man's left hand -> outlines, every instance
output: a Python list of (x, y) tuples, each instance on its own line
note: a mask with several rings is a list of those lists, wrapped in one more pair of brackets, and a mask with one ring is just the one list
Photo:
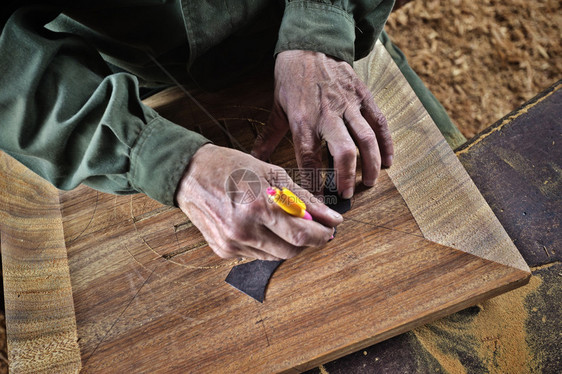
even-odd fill
[(344, 198), (350, 198), (354, 193), (357, 149), (358, 147), (361, 158), (363, 184), (373, 186), (380, 171), (381, 165), (388, 167), (392, 164), (393, 146), (386, 119), (375, 103), (370, 92), (348, 63), (334, 59), (322, 53), (302, 50), (283, 51), (278, 54), (275, 67), (275, 101), (269, 122), (257, 139), (252, 152), (255, 157), (263, 160), (267, 159), (290, 127), (299, 168), (322, 168), (321, 143), (323, 138), (327, 143), (329, 150), (334, 158), (334, 166), (337, 171), (337, 185), (339, 194)]

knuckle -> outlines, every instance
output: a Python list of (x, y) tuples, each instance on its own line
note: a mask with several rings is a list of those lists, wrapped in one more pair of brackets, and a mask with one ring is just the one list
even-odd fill
[[(264, 170), (263, 175), (264, 178), (270, 186), (271, 185), (275, 186), (282, 185), (288, 183), (291, 179), (289, 175), (287, 174), (286, 170), (278, 166), (268, 164), (267, 170)], [(257, 213), (259, 208), (260, 210), (264, 206), (260, 205), (255, 207), (256, 209), (253, 213)], [(255, 200), (256, 204), (259, 201), (264, 202), (261, 200)], [(265, 189), (266, 187), (261, 186)]]
[(295, 108), (291, 113), (291, 122), (292, 122), (299, 127), (301, 127), (309, 123), (310, 121), (310, 115), (308, 111), (303, 108)]
[(370, 128), (363, 128), (357, 132), (357, 141), (363, 143), (367, 144), (369, 146), (373, 145), (377, 142), (376, 136), (372, 129)]
[(353, 78), (349, 75), (342, 77), (341, 83), (340, 83), (342, 88), (345, 92), (352, 93), (357, 89), (357, 84)]
[(338, 158), (345, 162), (348, 162), (356, 157), (356, 148), (354, 144), (350, 144), (349, 143), (342, 145), (340, 148), (334, 155), (335, 158)]
[(390, 136), (389, 128), (388, 127), (388, 123), (386, 118), (382, 112), (378, 111), (376, 114), (377, 123), (379, 124), (379, 127), (385, 136)]
[(293, 233), (292, 238), (292, 244), (298, 247), (302, 247), (307, 246), (310, 238), (310, 234), (305, 230), (297, 230)]
[(251, 244), (252, 247), (267, 254), (269, 249), (272, 245), (271, 241), (268, 240), (264, 238), (258, 238), (253, 242)]
[(373, 123), (371, 124), (375, 126), (375, 127), (379, 133), (389, 132), (388, 123), (386, 118), (384, 115), (377, 106), (373, 104), (374, 107), (372, 111)]
[(367, 105), (375, 105), (375, 101), (374, 96), (363, 82), (361, 82), (361, 83), (358, 87), (358, 94), (362, 101)]
[(372, 94), (365, 83), (356, 75), (355, 76), (353, 80), (354, 84), (355, 96), (361, 101), (365, 102), (369, 100), (372, 100), (374, 96)]
[(249, 234), (249, 230), (243, 230), (233, 225), (230, 225), (224, 229), (224, 236), (226, 240), (227, 243), (242, 243), (247, 241)]
[(276, 227), (279, 223), (279, 215), (277, 214), (275, 209), (271, 209), (271, 207), (269, 206), (264, 206), (263, 210), (262, 208), (263, 213), (262, 217), (263, 223), (265, 227), (270, 228)]
[(288, 177), (289, 176), (286, 171), (286, 170), (279, 166), (275, 165), (273, 165), (271, 171), (277, 175), (284, 177)]
[(308, 166), (313, 165), (317, 162), (319, 158), (319, 154), (318, 152), (314, 152), (313, 150), (306, 149), (304, 150), (300, 150), (299, 154), (301, 160), (302, 166)]

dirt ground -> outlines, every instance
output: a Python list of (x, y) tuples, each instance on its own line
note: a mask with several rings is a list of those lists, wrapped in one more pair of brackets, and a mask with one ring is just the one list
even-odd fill
[[(558, 0), (513, 0), (505, 1), (483, 0), (416, 0), (403, 6), (392, 14), (387, 25), (387, 30), (393, 42), (399, 46), (408, 58), (409, 63), (444, 106), (452, 119), (466, 137), (470, 138), (554, 83), (562, 77), (562, 2)], [(4, 316), (0, 314), (0, 374), (8, 372)]]

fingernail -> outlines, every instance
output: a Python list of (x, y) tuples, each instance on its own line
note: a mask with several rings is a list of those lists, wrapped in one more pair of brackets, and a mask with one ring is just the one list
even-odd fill
[(331, 214), (333, 218), (337, 220), (341, 220), (343, 217), (338, 213), (334, 211), (332, 211)]
[(350, 199), (353, 195), (353, 188), (347, 188), (342, 194), (342, 198), (346, 199)]
[(393, 155), (386, 155), (383, 161), (383, 165), (387, 167), (390, 167), (392, 165), (393, 161)]

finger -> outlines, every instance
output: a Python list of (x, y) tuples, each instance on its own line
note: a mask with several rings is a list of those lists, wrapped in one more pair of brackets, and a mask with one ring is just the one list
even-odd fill
[(343, 222), (343, 217), (337, 212), (331, 209), (323, 203), (323, 200), (321, 200), (305, 189), (296, 184), (291, 180), (290, 182), (286, 187), (297, 195), (305, 204), (307, 210), (316, 222), (318, 222), (328, 227), (334, 227)]
[[(264, 220), (263, 225), (269, 230), (285, 242), (289, 243), (282, 246), (284, 249), (295, 247), (301, 248), (310, 246), (315, 247), (324, 245), (333, 236), (333, 228), (327, 227), (317, 222), (289, 215), (276, 205), (272, 204), (270, 210), (271, 214)], [(279, 252), (273, 252), (274, 256), (280, 254)], [(291, 249), (289, 252), (295, 251)]]
[(231, 227), (223, 227), (219, 235), (214, 236), (212, 239), (207, 241), (212, 250), (221, 258), (229, 259), (239, 257), (254, 258), (264, 260), (277, 260), (282, 259), (268, 252), (266, 248), (271, 248), (272, 240), (276, 238), (275, 234), (269, 233), (268, 237), (262, 235), (260, 240), (255, 240), (256, 234), (260, 230), (243, 230), (241, 231)]
[(241, 257), (250, 258), (269, 261), (275, 261), (283, 259), (286, 259), (286, 257), (279, 257), (267, 252), (251, 246), (238, 243), (232, 243), (239, 255), (236, 257)]
[(375, 133), (380, 150), (382, 166), (389, 167), (393, 164), (394, 148), (390, 130), (386, 118), (374, 101), (371, 94), (368, 94), (362, 102), (362, 108), (361, 113)]
[[(227, 259), (242, 257), (254, 258), (266, 260), (276, 260), (281, 259), (271, 254), (247, 245), (242, 242), (246, 237), (237, 233), (241, 232), (230, 226), (223, 226), (217, 225), (215, 220), (211, 218), (208, 213), (196, 210), (191, 212), (197, 216), (198, 228), (210, 247), (216, 255), (222, 258)], [(192, 215), (187, 216), (193, 223)], [(244, 232), (253, 231), (251, 230), (241, 230)], [(243, 240), (236, 240), (239, 238)]]
[[(281, 237), (275, 232), (264, 225), (258, 225), (242, 232), (232, 229), (227, 229), (223, 230), (223, 236), (225, 239), (223, 247), (219, 249), (222, 255), (226, 255), (230, 258), (238, 256), (250, 257), (265, 260), (275, 260), (292, 258), (302, 251), (307, 246), (316, 245), (316, 242), (306, 242), (303, 246), (294, 244)], [(265, 204), (268, 205), (261, 209), (270, 218), (261, 219), (270, 222), (273, 226), (280, 220), (287, 220), (295, 217), (289, 215), (280, 209), (277, 205), (271, 204)]]
[[(305, 247), (303, 246), (297, 246), (290, 243), (264, 225), (262, 225), (257, 231), (259, 234), (259, 238), (263, 238), (265, 240), (260, 240), (253, 243), (249, 243), (250, 246), (261, 249), (264, 253), (273, 258), (284, 259), (289, 259), (299, 254)], [(286, 219), (291, 216), (285, 216)]]
[(373, 130), (358, 110), (349, 109), (344, 113), (344, 117), (347, 122), (349, 130), (359, 149), (361, 159), (362, 175), (363, 183), (367, 186), (373, 186), (379, 174), (381, 166), (381, 157), (376, 135)]
[(317, 134), (313, 134), (309, 129), (303, 126), (303, 131), (298, 133), (296, 132), (293, 133), (293, 140), (295, 151), (295, 156), (300, 172), (300, 178), (299, 182), (302, 187), (316, 195), (320, 195), (322, 192), (322, 184), (319, 177), (319, 172), (322, 167), (321, 140)]
[(338, 193), (345, 199), (350, 199), (353, 195), (355, 183), (355, 177), (357, 152), (356, 147), (346, 127), (341, 118), (331, 118), (333, 122), (329, 129), (322, 134), (328, 145), (329, 150), (334, 160), (334, 165), (336, 176)]
[(261, 160), (268, 160), (271, 154), (288, 131), (289, 127), (288, 121), (284, 113), (279, 105), (275, 104), (269, 117), (268, 122), (262, 129), (262, 130), (258, 135), (255, 141), (251, 154), (255, 157)]
[(220, 257), (224, 259), (229, 259), (241, 257), (272, 261), (273, 261), (282, 259), (273, 255), (253, 247), (240, 243), (232, 242), (228, 243), (223, 243), (222, 245), (218, 245), (214, 243), (213, 245), (209, 244), (214, 252)]

